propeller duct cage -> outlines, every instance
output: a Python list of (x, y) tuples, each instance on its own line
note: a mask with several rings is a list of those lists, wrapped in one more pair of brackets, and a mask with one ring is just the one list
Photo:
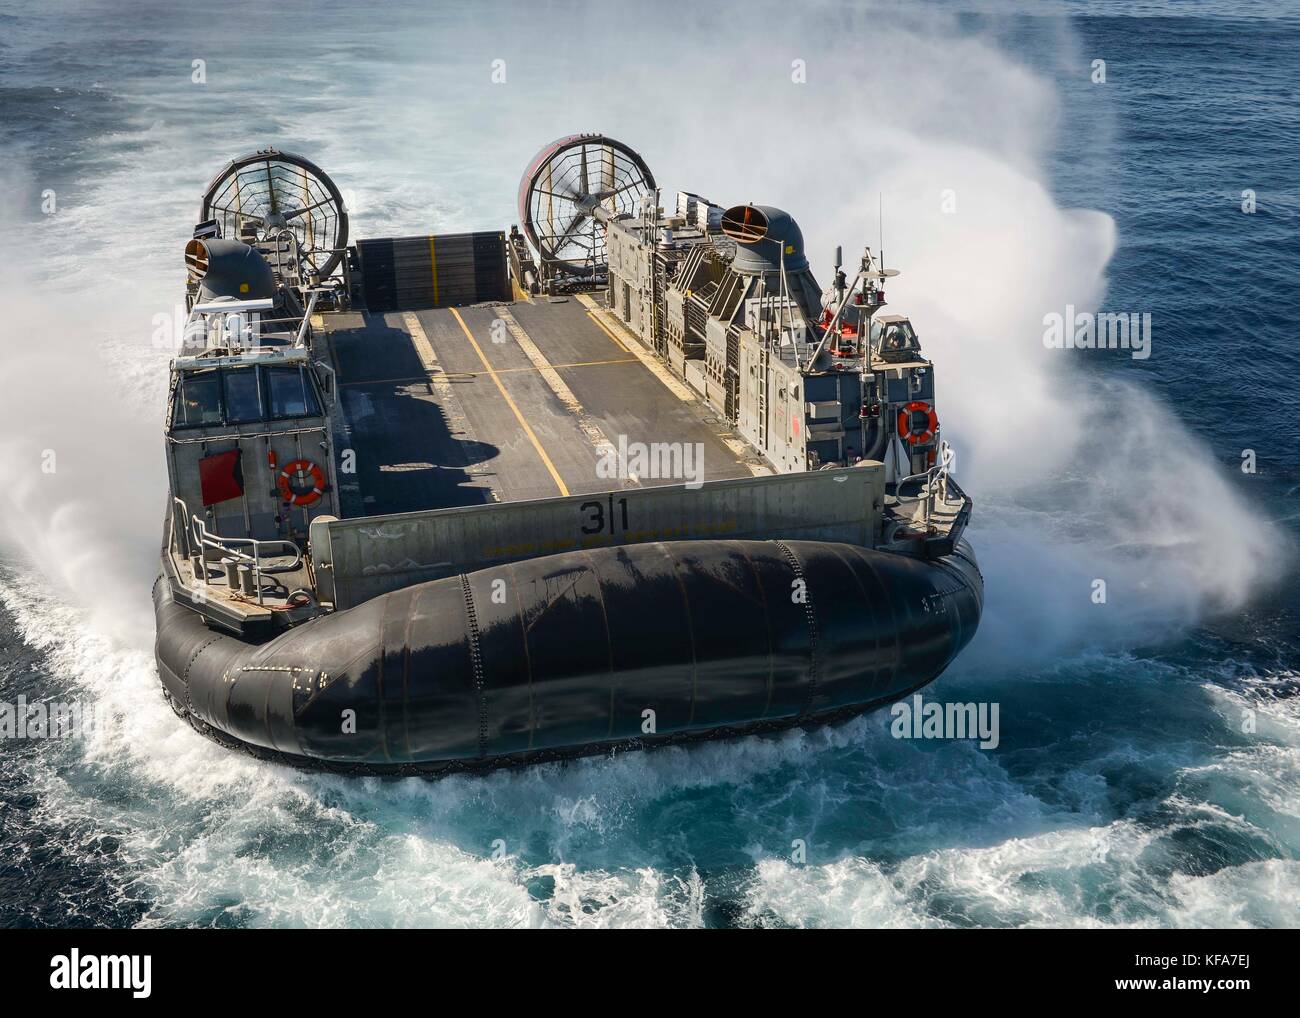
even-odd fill
[(548, 272), (586, 278), (602, 275), (607, 271), (604, 220), (638, 215), (643, 196), (655, 193), (655, 180), (644, 160), (627, 145), (600, 134), (581, 134), (564, 137), (543, 148), (530, 164), (521, 181), (518, 205), (520, 222), (526, 238)]
[[(269, 148), (231, 161), (209, 184), (201, 204), (200, 222), (216, 221), (222, 237), (262, 247), (281, 276), (291, 269), (302, 279), (325, 278), (340, 264), (348, 237), (348, 219), (342, 196), (332, 180), (315, 164), (301, 156)], [(286, 259), (296, 259), (297, 265), (285, 265)]]

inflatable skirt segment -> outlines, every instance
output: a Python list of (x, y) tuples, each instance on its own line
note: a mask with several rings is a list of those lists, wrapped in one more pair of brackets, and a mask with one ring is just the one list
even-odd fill
[(293, 762), (388, 774), (484, 767), (773, 729), (865, 711), (897, 699), (936, 678), (970, 640), (980, 619), (984, 589), (974, 557), (963, 541), (951, 555), (933, 561), (826, 542), (718, 540), (643, 544), (561, 553), (414, 585), (293, 627), (262, 644), (213, 631), (162, 582), (155, 585), (158, 665), (172, 707), (213, 738)]

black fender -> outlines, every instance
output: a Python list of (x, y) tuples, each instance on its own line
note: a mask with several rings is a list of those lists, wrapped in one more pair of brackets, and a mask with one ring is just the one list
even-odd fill
[(294, 758), (363, 765), (381, 771), (422, 764), (480, 765), (600, 751), (604, 748), (774, 728), (865, 710), (894, 700), (936, 678), (972, 638), (982, 612), (982, 578), (965, 542), (951, 555), (933, 561), (826, 541), (673, 541), (568, 552), (418, 584), (294, 627), (261, 643), (210, 630), (196, 612), (174, 599), (168, 583), (155, 585), (159, 673), (174, 706), (245, 744)]

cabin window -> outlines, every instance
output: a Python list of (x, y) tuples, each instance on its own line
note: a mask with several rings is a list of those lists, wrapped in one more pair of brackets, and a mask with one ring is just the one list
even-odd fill
[(179, 426), (198, 426), (222, 423), (221, 386), (220, 374), (214, 368), (204, 371), (183, 374), (178, 388), (178, 396), (175, 406), (175, 424)]
[(301, 365), (214, 368), (182, 374), (177, 391), (173, 427), (188, 427), (244, 424), (271, 419), (295, 418), (321, 415), (320, 404), (311, 380)]
[(256, 369), (250, 368), (223, 371), (225, 399), (225, 419), (227, 423), (241, 423), (261, 420), (263, 415)]
[(300, 366), (287, 367), (268, 367), (264, 369), (271, 417), (278, 418), (318, 415), (320, 411), (312, 385)]

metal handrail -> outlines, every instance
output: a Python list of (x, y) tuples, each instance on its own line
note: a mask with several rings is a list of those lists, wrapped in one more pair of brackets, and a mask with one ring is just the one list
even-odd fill
[[(290, 572), (300, 568), (303, 562), (302, 552), (295, 543), (286, 539), (272, 539), (262, 540), (250, 538), (222, 537), (209, 531), (203, 519), (196, 514), (191, 514), (183, 499), (173, 495), (174, 508), (178, 505), (191, 520), (189, 538), (201, 548), (213, 548), (243, 563), (252, 563), (257, 604), (264, 604), (261, 582), (263, 572), (269, 573)], [(293, 560), (291, 564), (272, 567), (262, 565), (263, 556), (270, 558), (276, 556), (262, 549), (280, 545), (292, 550)], [(202, 561), (202, 579), (205, 586), (209, 584), (206, 562)], [(252, 546), (251, 556), (233, 545)], [(199, 558), (204, 560), (201, 552)]]
[(315, 369), (326, 371), (329, 377), (329, 384), (325, 391), (333, 398), (337, 393), (337, 375), (334, 369), (329, 365), (320, 360), (313, 361)]
[(310, 319), (315, 309), (320, 293), (318, 290), (313, 290), (310, 295), (308, 304), (302, 317), (299, 329), (294, 344), (295, 347), (304, 347), (306, 336), (310, 328)]
[[(941, 443), (939, 461), (925, 471), (903, 478), (895, 483), (895, 499), (900, 505), (905, 502), (924, 502), (924, 521), (927, 531), (930, 527), (931, 515), (935, 499), (942, 487), (943, 499), (947, 502), (946, 480), (949, 474), (950, 459), (946, 455), (950, 447), (945, 440)], [(916, 480), (924, 481), (921, 491), (914, 495), (901, 495), (903, 485)]]
[[(272, 317), (262, 317), (258, 319), (259, 327), (264, 330), (267, 326), (282, 325), (291, 326), (295, 334), (294, 346), (299, 348), (303, 345), (309, 326), (310, 315), (314, 312), (321, 290), (313, 289), (309, 297), (307, 307), (302, 315), (288, 315)], [(195, 312), (192, 307), (187, 313), (186, 320), (182, 328), (182, 336), (187, 335), (195, 320)], [(200, 313), (214, 317), (228, 313), (218, 309)], [(209, 346), (203, 349), (214, 349)]]

